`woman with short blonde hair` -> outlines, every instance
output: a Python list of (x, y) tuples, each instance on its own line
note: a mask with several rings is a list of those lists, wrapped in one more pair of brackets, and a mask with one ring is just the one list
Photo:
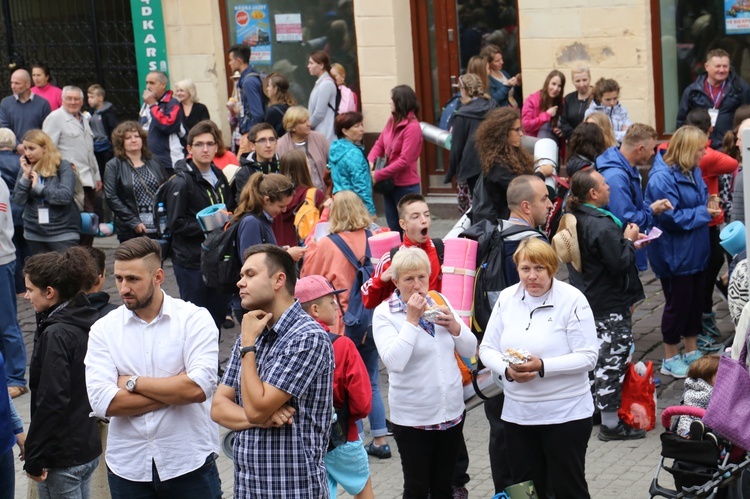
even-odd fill
[(330, 145), (327, 139), (322, 133), (312, 130), (310, 122), (310, 112), (303, 106), (292, 106), (286, 112), (283, 119), (283, 126), (287, 133), (278, 140), (276, 152), (280, 158), (287, 152), (294, 149), (302, 149), (306, 154), (311, 167), (311, 175), (314, 185), (329, 195), (330, 191), (330, 176), (327, 172), (328, 157)]
[(195, 84), (192, 79), (187, 78), (180, 81), (175, 84), (175, 96), (180, 103), (184, 118), (184, 124), (187, 134), (195, 124), (201, 121), (210, 119), (210, 115), (206, 106), (199, 101)]
[(585, 64), (579, 63), (574, 66), (571, 71), (571, 80), (576, 90), (570, 93), (565, 96), (564, 103), (560, 119), (560, 127), (566, 140), (570, 140), (576, 127), (584, 121), (585, 114), (592, 100), (593, 88), (591, 84), (591, 76), (589, 67)]

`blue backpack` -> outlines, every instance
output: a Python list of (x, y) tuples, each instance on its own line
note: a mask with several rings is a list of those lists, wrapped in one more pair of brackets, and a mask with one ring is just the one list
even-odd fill
[(460, 92), (453, 95), (445, 105), (441, 113), (438, 127), (444, 130), (449, 131), (452, 123), (452, 119), (455, 112), (460, 106), (461, 102), (460, 100), (461, 96)]
[[(339, 234), (333, 233), (328, 236), (343, 254), (349, 262), (356, 270), (356, 275), (350, 291), (348, 306), (343, 318), (345, 326), (345, 335), (354, 342), (357, 347), (361, 348), (367, 345), (374, 346), (372, 338), (372, 324), (373, 310), (364, 308), (361, 292), (361, 287), (371, 276), (374, 270), (371, 260), (371, 255), (369, 244), (366, 239), (366, 247), (365, 254), (362, 264), (356, 257), (351, 249)], [(368, 230), (365, 235), (369, 239), (372, 233)]]

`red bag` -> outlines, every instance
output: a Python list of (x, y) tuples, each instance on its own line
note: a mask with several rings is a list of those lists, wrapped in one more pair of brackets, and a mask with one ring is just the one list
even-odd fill
[(619, 418), (631, 427), (648, 430), (654, 429), (656, 421), (656, 404), (653, 365), (650, 360), (646, 364), (645, 376), (641, 376), (636, 372), (634, 364), (630, 364), (626, 373), (623, 385), (621, 407), (618, 412)]

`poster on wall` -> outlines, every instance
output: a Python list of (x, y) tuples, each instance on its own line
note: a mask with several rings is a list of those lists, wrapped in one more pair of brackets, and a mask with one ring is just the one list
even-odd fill
[(276, 39), (277, 42), (303, 42), (302, 29), (301, 14), (297, 13), (298, 14), (276, 14), (275, 17)]
[(269, 11), (267, 3), (259, 5), (237, 5), (234, 9), (235, 25), (236, 29), (237, 43), (248, 45), (252, 48), (251, 59), (251, 64), (256, 63), (268, 65), (272, 65), (271, 36), (271, 29), (269, 19)]
[(724, 0), (725, 23), (726, 35), (746, 34), (750, 34), (750, 0)]

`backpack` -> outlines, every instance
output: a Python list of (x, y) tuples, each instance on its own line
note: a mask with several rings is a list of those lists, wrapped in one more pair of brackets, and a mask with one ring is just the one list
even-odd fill
[[(339, 234), (333, 233), (328, 236), (343, 254), (349, 262), (356, 270), (356, 275), (350, 291), (348, 306), (343, 317), (343, 321), (345, 325), (345, 335), (353, 341), (358, 348), (365, 346), (366, 341), (372, 346), (372, 324), (373, 310), (365, 308), (362, 300), (361, 287), (371, 276), (374, 270), (371, 260), (371, 254), (369, 244), (366, 239), (366, 245), (364, 261), (360, 262), (346, 243)], [(371, 232), (367, 229), (366, 234), (367, 240), (371, 236)]]
[(507, 279), (504, 269), (505, 264), (504, 247), (505, 240), (513, 236), (528, 233), (526, 237), (541, 236), (540, 232), (527, 226), (513, 224), (507, 227), (496, 225), (487, 220), (483, 220), (462, 233), (461, 236), (478, 241), (479, 245), (477, 252), (477, 271), (475, 279), (474, 295), (472, 315), (472, 327), (480, 340), (486, 327), (500, 292), (511, 284)]
[(294, 225), (298, 237), (300, 241), (304, 241), (313, 230), (320, 217), (320, 212), (315, 203), (317, 188), (313, 187), (308, 189), (305, 198), (294, 211)]
[[(431, 239), (436, 250), (438, 256), (439, 262), (442, 266), (444, 259), (444, 243), (442, 239), (438, 238)], [(390, 255), (391, 261), (396, 253), (399, 251), (401, 245), (393, 247), (390, 251)]]
[(336, 86), (336, 94), (334, 103), (334, 107), (329, 103), (328, 102), (328, 107), (334, 111), (334, 117), (338, 116), (342, 97), (341, 91), (338, 85), (334, 85)]
[[(335, 448), (346, 443), (348, 440), (348, 436), (350, 413), (348, 398), (349, 398), (348, 391), (345, 391), (345, 393), (342, 407), (339, 409), (335, 409), (335, 417), (331, 424), (331, 432), (327, 452), (329, 452)], [(327, 333), (332, 344), (341, 337), (340, 336), (329, 332)]]
[(190, 187), (192, 183), (186, 177), (184, 171), (178, 171), (166, 180), (157, 190), (154, 196), (152, 212), (154, 216), (154, 224), (157, 230), (157, 238), (162, 248), (162, 264), (171, 254), (171, 249), (172, 239), (168, 221), (163, 228), (160, 219), (159, 205), (163, 205), (164, 210), (163, 216), (167, 217), (169, 202), (169, 197), (168, 195), (170, 188), (173, 184), (175, 177), (181, 177), (185, 181), (187, 192), (182, 195), (190, 196)]
[(452, 123), (452, 118), (454, 113), (460, 106), (461, 102), (460, 100), (461, 96), (460, 91), (451, 97), (446, 103), (441, 113), (438, 127), (444, 130), (449, 131)]
[[(210, 288), (220, 289), (232, 293), (237, 290), (236, 284), (239, 279), (243, 261), (239, 252), (238, 229), (242, 218), (231, 221), (223, 227), (215, 229), (208, 234), (206, 238), (201, 244), (201, 272), (205, 285)], [(262, 244), (267, 242), (261, 230)]]

